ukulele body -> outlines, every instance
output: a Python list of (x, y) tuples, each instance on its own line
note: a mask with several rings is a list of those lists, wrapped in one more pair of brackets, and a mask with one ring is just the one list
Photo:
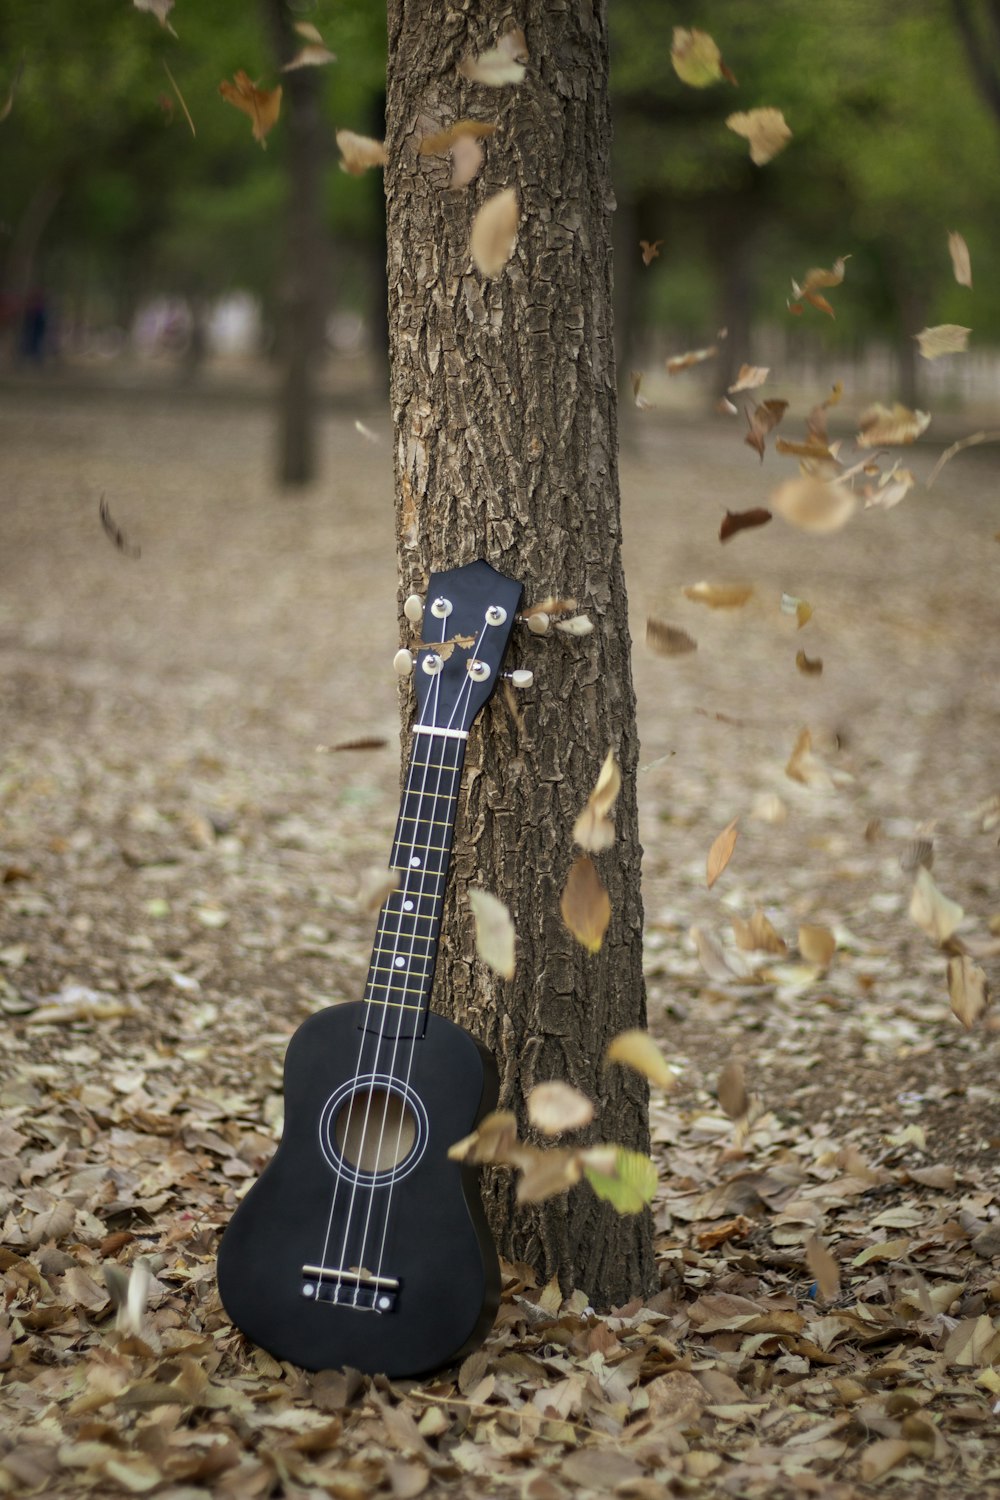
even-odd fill
[[(218, 1263), (219, 1291), (228, 1316), (246, 1335), (276, 1358), (312, 1370), (349, 1366), (365, 1372), (413, 1376), (439, 1368), (481, 1341), (492, 1323), (500, 1297), (499, 1264), (480, 1199), (477, 1172), (447, 1159), (447, 1148), (469, 1133), (497, 1101), (498, 1085), (494, 1059), (462, 1027), (428, 1010), (415, 1037), (381, 1036), (368, 1006), (360, 1002), (323, 1009), (298, 1028), (287, 1049), (284, 1082), (286, 1114), (282, 1140), (272, 1160), (236, 1211), (222, 1239)], [(384, 1157), (356, 1141), (361, 1125), (384, 1139)], [(367, 1125), (364, 1112), (390, 1121), (379, 1133)]]

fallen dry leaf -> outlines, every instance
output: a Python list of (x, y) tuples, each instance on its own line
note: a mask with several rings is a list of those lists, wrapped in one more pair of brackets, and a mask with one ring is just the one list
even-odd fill
[(964, 917), (964, 912), (961, 906), (943, 895), (935, 883), (928, 869), (922, 866), (917, 872), (910, 903), (909, 912), (911, 919), (939, 944), (946, 942), (952, 935)]
[(683, 590), (684, 595), (692, 601), (704, 604), (711, 608), (735, 608), (743, 606), (753, 594), (753, 585), (746, 583), (716, 583), (703, 580), (693, 585), (685, 586)]
[(717, 836), (711, 846), (707, 857), (706, 878), (707, 889), (711, 889), (728, 864), (735, 849), (738, 836), (738, 818), (731, 821)]
[(764, 508), (754, 508), (743, 512), (732, 512), (727, 510), (720, 527), (719, 536), (720, 542), (725, 542), (742, 530), (757, 528), (766, 524), (772, 519), (772, 513)]
[(581, 614), (555, 623), (555, 629), (564, 634), (576, 637), (583, 637), (592, 633), (594, 628), (593, 623), (587, 614)]
[(529, 58), (524, 30), (513, 29), (500, 38), (496, 46), (476, 56), (466, 56), (459, 65), (459, 72), (469, 81), (481, 83), (489, 87), (498, 87), (522, 82), (526, 73), (525, 65)]
[(508, 909), (497, 897), (479, 887), (470, 887), (468, 894), (476, 925), (476, 945), (478, 954), (488, 966), (503, 977), (510, 979), (515, 971), (515, 929)]
[(608, 816), (621, 788), (621, 773), (613, 753), (610, 749), (603, 763), (596, 783), (574, 825), (572, 837), (574, 842), (589, 852), (599, 852), (610, 847), (614, 843), (615, 829)]
[(663, 1089), (670, 1091), (676, 1087), (676, 1079), (657, 1044), (648, 1032), (637, 1028), (620, 1033), (613, 1038), (606, 1051), (606, 1060), (630, 1067)]
[(964, 954), (950, 957), (947, 968), (948, 987), (952, 1010), (960, 1022), (968, 1029), (975, 1025), (985, 1010), (989, 999), (987, 977), (984, 970)]
[(536, 1085), (529, 1093), (526, 1101), (529, 1121), (535, 1128), (548, 1135), (555, 1135), (582, 1128), (591, 1122), (594, 1116), (594, 1103), (578, 1090), (562, 1081), (555, 1080)]
[(451, 149), (452, 174), (449, 183), (450, 189), (459, 189), (465, 187), (475, 179), (484, 164), (485, 154), (480, 140), (470, 137), (463, 137), (455, 141)]
[(730, 1059), (721, 1070), (718, 1078), (716, 1092), (721, 1109), (730, 1119), (736, 1121), (744, 1118), (749, 1111), (750, 1102), (746, 1087), (743, 1064), (739, 1059)]
[(883, 446), (911, 444), (926, 430), (931, 420), (930, 414), (919, 411), (912, 411), (898, 402), (890, 409), (880, 403), (875, 403), (861, 414), (856, 442), (858, 447), (864, 449)]
[(266, 148), (266, 137), (279, 118), (283, 90), (280, 85), (271, 90), (260, 89), (243, 70), (238, 70), (234, 75), (233, 83), (225, 80), (219, 84), (219, 91), (224, 100), (251, 118), (253, 138)]
[(736, 381), (728, 387), (728, 392), (732, 394), (745, 389), (757, 388), (765, 382), (770, 372), (769, 367), (757, 367), (746, 364), (741, 364)]
[(948, 246), (952, 264), (954, 276), (957, 283), (971, 289), (973, 284), (972, 280), (971, 261), (969, 250), (965, 239), (959, 232), (951, 231), (948, 236)]
[(743, 440), (757, 452), (763, 462), (766, 435), (779, 424), (788, 406), (788, 401), (777, 399), (769, 399), (753, 407), (747, 406), (745, 410), (749, 431)]
[(655, 258), (659, 258), (660, 247), (664, 242), (662, 239), (651, 242), (646, 240), (639, 240), (643, 263), (645, 266), (649, 266)]
[(971, 329), (960, 325), (944, 324), (926, 328), (914, 336), (918, 343), (921, 355), (929, 361), (944, 355), (966, 351)]
[(570, 869), (560, 902), (560, 909), (564, 923), (575, 938), (592, 953), (600, 951), (611, 917), (610, 899), (593, 863), (587, 855), (582, 855), (575, 860)]
[(737, 80), (728, 67), (723, 63), (719, 49), (711, 36), (700, 30), (674, 27), (671, 50), (671, 61), (675, 72), (680, 80), (691, 87), (704, 88), (724, 79), (735, 85)]
[(792, 138), (792, 133), (779, 109), (767, 107), (731, 114), (725, 122), (727, 127), (738, 135), (749, 141), (751, 159), (757, 166), (766, 164), (784, 149)]
[(509, 187), (494, 195), (483, 204), (473, 219), (470, 237), (470, 253), (474, 263), (481, 273), (488, 278), (496, 277), (508, 262), (513, 252), (520, 215), (516, 191)]
[(828, 534), (842, 528), (857, 509), (857, 496), (846, 484), (818, 479), (811, 476), (800, 476), (783, 482), (770, 496), (770, 505), (786, 522), (804, 531), (814, 534)]
[(341, 154), (340, 169), (351, 175), (361, 176), (368, 168), (384, 166), (386, 162), (386, 155), (384, 143), (373, 138), (361, 135), (346, 129), (336, 131), (336, 142)]
[(649, 616), (646, 626), (646, 643), (655, 653), (665, 656), (672, 656), (690, 653), (697, 649), (697, 642), (684, 631), (665, 622)]

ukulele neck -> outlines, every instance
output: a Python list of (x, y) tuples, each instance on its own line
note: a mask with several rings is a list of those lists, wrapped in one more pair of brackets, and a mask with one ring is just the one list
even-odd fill
[(459, 787), (468, 734), (466, 730), (419, 725), (414, 728), (412, 747), (389, 866), (398, 872), (399, 884), (381, 907), (365, 992), (365, 1029), (386, 1038), (421, 1036), (424, 1031), (437, 954), (445, 887), (456, 818)]

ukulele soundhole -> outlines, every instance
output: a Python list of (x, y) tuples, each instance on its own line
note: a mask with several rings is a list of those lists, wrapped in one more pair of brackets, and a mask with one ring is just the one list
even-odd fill
[(372, 1187), (387, 1186), (407, 1175), (417, 1164), (426, 1149), (428, 1130), (426, 1110), (418, 1095), (402, 1080), (384, 1075), (371, 1075), (350, 1081), (328, 1099), (321, 1115), (319, 1132), (322, 1154), (335, 1173), (348, 1181)]

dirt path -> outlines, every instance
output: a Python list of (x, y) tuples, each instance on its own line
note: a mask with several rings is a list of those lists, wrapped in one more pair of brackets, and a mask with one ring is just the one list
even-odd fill
[[(999, 1021), (989, 1012), (967, 1033), (950, 1013), (944, 956), (909, 917), (914, 839), (933, 840), (933, 880), (967, 913), (959, 932), (997, 986), (1000, 643), (996, 450), (970, 451), (892, 512), (864, 512), (835, 537), (808, 538), (778, 521), (719, 546), (722, 512), (763, 504), (788, 460), (758, 461), (730, 426), (662, 416), (630, 424), (623, 466), (626, 550), (644, 761), (641, 784), (651, 1023), (678, 1072), (678, 1090), (653, 1108), (665, 1184), (656, 1208), (665, 1289), (653, 1310), (595, 1322), (576, 1304), (514, 1280), (488, 1351), (451, 1386), (348, 1389), (295, 1376), (240, 1344), (219, 1309), (212, 1281), (216, 1227), (270, 1150), (280, 1113), (280, 1061), (290, 1028), (327, 999), (362, 991), (371, 927), (355, 906), (357, 868), (384, 862), (397, 809), (395, 584), (389, 425), (374, 415), (375, 445), (346, 416), (325, 425), (329, 483), (290, 502), (269, 489), (269, 431), (262, 414), (65, 398), (8, 397), (0, 423), (0, 1007), (6, 1043), (0, 1182), (10, 1317), (0, 1335), (9, 1454), (0, 1460), (4, 1491), (57, 1493), (266, 1494), (278, 1474), (287, 1494), (467, 1493), (463, 1485), (539, 1500), (596, 1489), (645, 1496), (675, 1481), (711, 1494), (864, 1493), (884, 1472), (907, 1493), (988, 1493), (1000, 1474), (989, 1440), (1000, 1383)], [(144, 1256), (156, 1276), (140, 1348), (112, 1333), (100, 1267)], [(761, 906), (790, 947), (741, 977), (729, 921)], [(749, 1135), (734, 1130), (714, 1100), (719, 1069), (735, 1060), (755, 1101)], [(755, 593), (742, 609), (709, 611), (680, 592), (700, 579), (752, 582)], [(820, 1310), (805, 1247), (815, 1235), (835, 1250), (843, 1288)], [(665, 660), (643, 644), (648, 614), (689, 631), (698, 651)], [(707, 891), (704, 858), (716, 833), (739, 816), (739, 838), (729, 869)], [(839, 948), (828, 968), (794, 952), (802, 923), (833, 929)], [(142, 558), (127, 559), (100, 532), (100, 494)], [(388, 748), (364, 755), (317, 753), (316, 747), (364, 735), (384, 736)], [(784, 771), (803, 727), (814, 744), (805, 784)], [(778, 607), (782, 592), (809, 601), (815, 613), (803, 629)], [(162, 1391), (206, 1371), (216, 1395)], [(68, 1004), (80, 1018), (38, 1023), (38, 1006)], [(911, 466), (926, 478), (937, 450), (920, 447)], [(796, 670), (798, 650), (823, 663), (821, 676)], [(81, 1405), (82, 1368), (101, 1398)], [(208, 1438), (231, 1445), (215, 1471)], [(689, 933), (708, 943), (710, 975)]]

